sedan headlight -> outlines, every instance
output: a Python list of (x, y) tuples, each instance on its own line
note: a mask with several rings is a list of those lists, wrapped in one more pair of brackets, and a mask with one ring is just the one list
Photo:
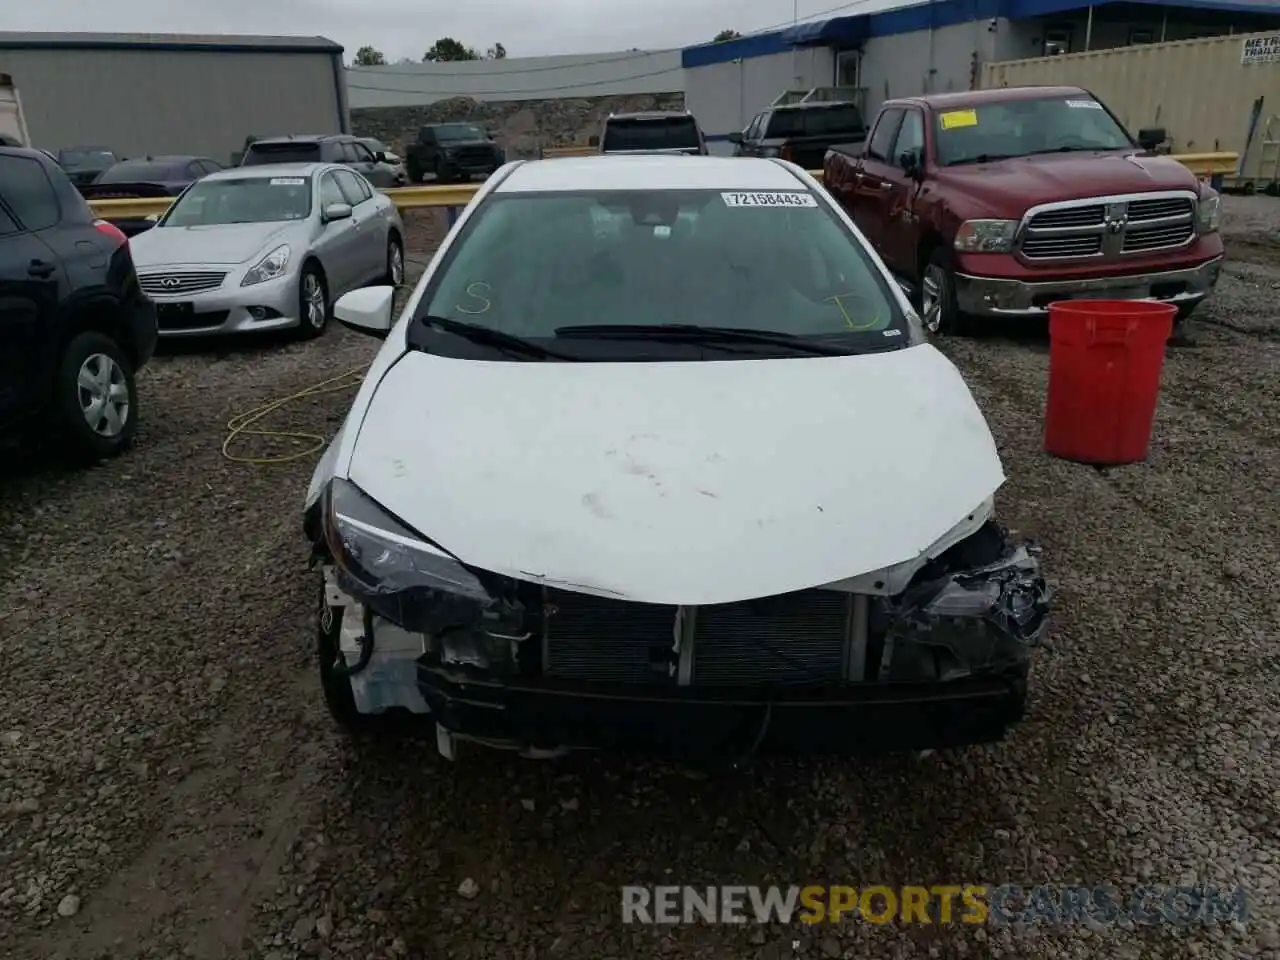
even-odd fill
[(1197, 206), (1197, 228), (1199, 233), (1204, 234), (1216, 232), (1219, 227), (1221, 199), (1219, 194), (1214, 193), (1201, 197)]
[(469, 569), (391, 516), (351, 482), (334, 478), (328, 488), (324, 513), (324, 536), (342, 587), (383, 617), (406, 629), (438, 637), (456, 631), (494, 634), (508, 639), (517, 628), (521, 612), (516, 605), (498, 597)]
[(953, 246), (957, 251), (980, 253), (1007, 253), (1011, 251), (1018, 224), (1017, 221), (988, 219), (964, 221), (957, 231)]
[(246, 274), (242, 282), (242, 286), (247, 286), (278, 278), (283, 275), (288, 265), (291, 251), (288, 245), (281, 245), (267, 254), (253, 267)]

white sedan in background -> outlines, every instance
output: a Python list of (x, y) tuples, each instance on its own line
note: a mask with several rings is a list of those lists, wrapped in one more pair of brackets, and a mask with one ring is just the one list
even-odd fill
[(462, 738), (538, 756), (579, 748), (633, 748), (704, 760), (743, 758), (764, 746), (823, 752), (955, 746), (997, 739), (1024, 714), (1031, 654), (1046, 628), (1050, 599), (1035, 550), (1011, 537), (993, 518), (993, 495), (1005, 478), (991, 432), (957, 369), (925, 339), (919, 319), (871, 247), (821, 186), (799, 167), (778, 160), (648, 155), (514, 162), (499, 169), (463, 212), (396, 322), (389, 288), (351, 292), (334, 309), (340, 322), (385, 339), (340, 431), (316, 468), (305, 502), (304, 528), (325, 572), (318, 636), (320, 682), (331, 713), (349, 730), (380, 728), (379, 714), (400, 710), (433, 718), (442, 754)]
[(251, 332), (290, 328), (306, 339), (326, 330), (334, 300), (349, 291), (376, 281), (396, 288), (404, 279), (404, 227), (394, 203), (355, 172), (340, 164), (302, 163), (235, 168), (208, 175), (185, 190), (152, 228), (130, 240), (141, 288), (156, 304), (161, 337)]

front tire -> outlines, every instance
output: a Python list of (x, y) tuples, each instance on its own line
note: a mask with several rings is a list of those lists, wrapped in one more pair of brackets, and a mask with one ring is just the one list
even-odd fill
[(446, 163), (442, 158), (437, 158), (434, 167), (434, 171), (436, 183), (441, 184), (448, 184), (453, 181)]
[(324, 333), (327, 328), (331, 311), (327, 286), (324, 276), (318, 265), (313, 262), (305, 265), (299, 276), (299, 317), (298, 338), (306, 340), (317, 338)]
[(383, 282), (396, 289), (403, 285), (405, 277), (405, 268), (403, 243), (397, 234), (393, 233), (389, 236), (386, 260), (386, 271)]
[(131, 444), (137, 430), (138, 406), (133, 365), (126, 353), (113, 338), (96, 331), (88, 331), (74, 336), (64, 351), (57, 371), (55, 415), (66, 443), (66, 452), (75, 462), (88, 464), (117, 456)]
[(920, 310), (922, 322), (929, 333), (935, 336), (964, 336), (972, 331), (972, 319), (961, 313), (957, 303), (954, 273), (950, 258), (946, 249), (938, 246), (931, 254), (923, 269), (920, 290)]

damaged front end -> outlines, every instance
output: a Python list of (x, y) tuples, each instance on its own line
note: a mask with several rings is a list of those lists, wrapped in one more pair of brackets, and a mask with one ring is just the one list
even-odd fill
[(331, 706), (338, 686), (354, 715), (366, 716), (401, 709), (435, 718), (442, 753), (451, 756), (455, 738), (469, 739), (535, 756), (571, 749), (635, 749), (701, 760), (774, 747), (793, 752), (845, 752), (954, 746), (996, 740), (1023, 715), (1031, 652), (1045, 634), (1051, 600), (1034, 545), (1011, 540), (992, 520), (921, 567), (906, 587), (890, 597), (823, 587), (730, 603), (684, 606), (611, 599), (488, 573), (467, 566), (396, 519), (347, 481), (334, 480), (308, 519), (307, 530), (325, 570), (326, 595), (320, 621), (322, 672)]

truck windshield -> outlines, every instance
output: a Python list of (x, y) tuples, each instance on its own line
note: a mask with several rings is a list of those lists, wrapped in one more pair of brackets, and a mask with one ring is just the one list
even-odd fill
[(665, 190), (496, 194), (482, 204), (465, 228), (420, 302), (415, 319), (439, 318), (475, 324), (565, 353), (581, 348), (583, 340), (556, 335), (562, 328), (669, 325), (710, 326), (811, 339), (815, 348), (853, 354), (905, 347), (910, 340), (907, 322), (885, 280), (857, 239), (813, 193), (798, 189), (782, 191)]
[(1092, 96), (1080, 96), (1012, 100), (937, 111), (933, 121), (938, 164), (950, 165), (1057, 152), (1128, 149), (1136, 146), (1123, 128)]
[(700, 148), (697, 126), (692, 117), (662, 117), (658, 118), (614, 118), (606, 122), (603, 144), (603, 151), (687, 150)]
[(471, 124), (454, 123), (437, 125), (434, 129), (436, 139), (441, 142), (467, 140), (483, 140), (487, 139), (485, 132), (479, 127)]
[(836, 135), (864, 130), (862, 115), (854, 104), (783, 110), (775, 111), (770, 119), (766, 135), (768, 139)]

